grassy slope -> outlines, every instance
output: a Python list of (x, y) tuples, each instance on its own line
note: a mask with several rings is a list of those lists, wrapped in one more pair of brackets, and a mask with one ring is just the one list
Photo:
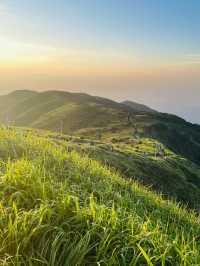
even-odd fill
[(200, 221), (198, 217), (173, 203), (165, 200), (131, 180), (124, 179), (120, 175), (97, 162), (75, 152), (70, 152), (63, 146), (45, 137), (38, 137), (31, 131), (24, 134), (20, 131), (0, 129), (0, 150), (1, 164), (0, 193), (0, 259), (2, 265), (104, 265), (200, 265), (200, 245), (199, 241), (200, 227)]
[(137, 102), (129, 101), (125, 101), (121, 102), (121, 103), (130, 107), (139, 112), (156, 112), (155, 110), (145, 105), (136, 103)]
[(200, 165), (200, 126), (194, 125), (188, 123), (182, 119), (175, 116), (156, 112), (138, 112), (138, 110), (110, 100), (85, 94), (72, 93), (57, 91), (51, 91), (40, 93), (25, 91), (19, 91), (8, 95), (0, 97), (0, 113), (1, 111), (0, 121), (4, 122), (11, 121), (13, 125), (22, 126), (26, 126), (44, 129), (50, 129), (54, 131), (62, 131), (66, 133), (81, 135), (87, 135), (90, 137), (96, 138), (100, 131), (104, 138), (115, 133), (117, 138), (122, 135), (128, 135), (130, 136), (135, 134), (135, 128), (137, 128), (138, 134), (142, 137), (149, 137), (157, 140), (165, 145), (176, 153), (181, 155)]
[(7, 95), (0, 96), (0, 120), (6, 122), (6, 123), (9, 122), (13, 121), (14, 118), (12, 114), (13, 114), (13, 108), (14, 110), (16, 106), (21, 106), (21, 108), (22, 108), (24, 101), (30, 99), (36, 95), (37, 93), (33, 91), (21, 90), (19, 91), (15, 91)]
[(51, 133), (48, 136), (58, 143), (64, 146), (69, 150), (76, 150), (82, 154), (86, 154), (91, 158), (95, 159), (120, 172), (125, 177), (129, 179), (131, 178), (151, 187), (155, 190), (160, 192), (168, 197), (174, 198), (178, 201), (180, 201), (191, 208), (200, 209), (200, 168), (199, 166), (184, 158), (177, 155), (165, 147), (163, 145), (164, 156), (155, 156), (156, 151), (157, 141), (150, 139), (142, 138), (137, 140), (132, 138), (110, 139), (109, 142), (89, 140), (84, 138), (72, 137)]
[[(112, 167), (119, 170), (125, 177), (134, 179), (139, 181), (139, 182), (152, 187), (156, 190), (161, 192), (165, 195), (175, 198), (189, 206), (189, 207), (199, 209), (200, 207), (200, 168), (196, 165), (185, 159), (170, 152), (166, 153), (165, 158), (154, 157), (154, 146), (155, 142), (147, 140), (141, 140), (139, 144), (134, 145), (134, 147), (130, 147), (130, 145), (123, 144), (119, 145), (113, 145), (110, 150), (110, 145), (101, 145), (87, 148), (86, 150), (91, 158), (95, 158)], [(152, 148), (152, 151), (148, 152), (148, 148)], [(141, 151), (144, 147), (145, 152)]]
[[(139, 113), (115, 102), (105, 99), (84, 94), (77, 94), (55, 91), (39, 93), (26, 91), (19, 91), (0, 97), (0, 110), (3, 117), (9, 116), (17, 125), (48, 129), (55, 131), (61, 131), (75, 134), (77, 136), (86, 136), (90, 139), (96, 139), (100, 138), (107, 145), (112, 142), (113, 151), (106, 150), (99, 146), (87, 150), (92, 158), (98, 159), (104, 162), (107, 161), (109, 165), (121, 171), (123, 175), (129, 178), (134, 178), (145, 184), (153, 186), (153, 188), (163, 193), (176, 198), (194, 208), (199, 208), (200, 196), (199, 166), (200, 150), (200, 133), (199, 126), (193, 125), (176, 116), (158, 113)], [(154, 146), (157, 140), (162, 143), (172, 151), (186, 158), (185, 160), (174, 154), (162, 160), (156, 160), (152, 154), (146, 154), (146, 150), (152, 146), (145, 140), (148, 136)], [(143, 139), (144, 143), (139, 144), (135, 141), (136, 135)], [(193, 161), (197, 164), (192, 164), (189, 160)], [(6, 109), (7, 104), (10, 107)]]

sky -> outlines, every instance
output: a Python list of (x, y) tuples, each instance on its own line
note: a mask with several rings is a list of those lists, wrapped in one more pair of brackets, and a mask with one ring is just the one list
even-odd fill
[(175, 113), (193, 122), (200, 124), (200, 36), (199, 32), (200, 24), (200, 1), (194, 0), (77, 0), (0, 0), (0, 95), (16, 89), (33, 89), (38, 91), (55, 89), (76, 92), (84, 92), (114, 99), (118, 101), (125, 100), (131, 100), (143, 103), (164, 112)]

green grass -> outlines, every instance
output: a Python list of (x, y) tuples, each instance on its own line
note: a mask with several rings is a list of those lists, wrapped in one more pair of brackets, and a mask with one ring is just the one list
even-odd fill
[(0, 167), (0, 261), (1, 265), (103, 265), (199, 265), (200, 261), (200, 218), (194, 213), (179, 206), (174, 202), (166, 200), (134, 181), (125, 179), (118, 173), (85, 155), (73, 151), (69, 152), (64, 145), (57, 145), (53, 140), (38, 136), (31, 131), (24, 134), (13, 129), (0, 129), (0, 156), (1, 160)]
[(174, 153), (162, 145), (162, 148), (164, 152), (163, 156), (156, 155), (157, 147), (159, 143), (155, 140), (143, 138), (138, 139), (123, 137), (116, 139), (111, 138), (109, 141), (105, 142), (104, 140), (98, 141), (90, 140), (83, 138), (69, 137), (65, 136), (61, 137), (55, 134), (51, 134), (50, 137), (59, 144), (66, 147), (69, 150), (76, 150), (83, 155), (86, 154), (91, 158), (99, 161), (118, 172), (125, 178), (136, 180), (145, 185), (150, 186), (155, 190), (163, 194), (163, 196), (172, 198), (183, 203), (189, 207), (199, 211), (200, 207), (200, 167), (188, 160)]
[(98, 139), (100, 134), (102, 139), (106, 140), (110, 138), (133, 137), (140, 136), (138, 137), (149, 138), (157, 140), (177, 154), (199, 164), (200, 160), (200, 126), (189, 123), (177, 116), (155, 112), (148, 108), (134, 103), (123, 104), (107, 99), (80, 93), (71, 93), (63, 91), (56, 91), (36, 92), (23, 90), (25, 91), (16, 91), (6, 95), (0, 96), (0, 122), (8, 125), (30, 127), (38, 128), (48, 130), (81, 136), (86, 136), (89, 138)]

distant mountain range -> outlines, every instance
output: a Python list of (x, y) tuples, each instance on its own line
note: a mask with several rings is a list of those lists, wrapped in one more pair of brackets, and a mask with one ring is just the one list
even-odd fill
[(94, 139), (101, 137), (102, 139), (116, 137), (125, 137), (131, 135), (135, 137), (147, 137), (155, 139), (159, 141), (168, 147), (176, 153), (181, 155), (191, 160), (196, 163), (200, 163), (200, 126), (187, 122), (183, 119), (174, 115), (162, 113), (156, 111), (146, 106), (134, 102), (128, 101), (120, 103), (104, 98), (89, 95), (80, 93), (72, 93), (60, 91), (54, 91), (38, 92), (26, 90), (19, 90), (0, 97), (0, 122), (9, 125), (46, 129), (59, 132), (81, 136), (87, 136)]

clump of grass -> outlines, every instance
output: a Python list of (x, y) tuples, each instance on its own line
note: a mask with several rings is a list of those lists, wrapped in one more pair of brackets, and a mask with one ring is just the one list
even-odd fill
[(164, 200), (159, 196), (135, 182), (123, 179), (119, 174), (84, 155), (79, 155), (76, 151), (69, 152), (64, 148), (43, 137), (36, 136), (31, 132), (21, 136), (14, 130), (0, 129), (0, 151), (1, 155), (0, 176), (0, 261), (2, 265), (91, 265), (198, 265), (200, 261), (200, 244), (198, 240), (200, 233), (200, 221), (198, 216), (173, 202)]

